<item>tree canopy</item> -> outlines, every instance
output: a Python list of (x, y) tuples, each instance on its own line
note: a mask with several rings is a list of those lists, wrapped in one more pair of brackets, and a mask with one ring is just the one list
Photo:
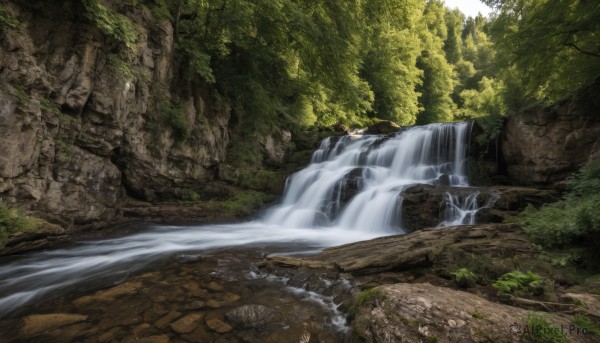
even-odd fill
[[(320, 0), (129, 0), (129, 6), (147, 6), (158, 20), (170, 20), (174, 28), (181, 83), (215, 88), (231, 105), (240, 126), (247, 132), (265, 134), (282, 125), (307, 126), (341, 124), (361, 126), (380, 118), (407, 125), (490, 116), (497, 117), (511, 113), (532, 102), (553, 101), (571, 94), (600, 75), (600, 2), (587, 0), (482, 0), (494, 9), (490, 19), (482, 16), (465, 18), (460, 11), (447, 9), (442, 0)], [(121, 42), (128, 50), (133, 47), (132, 29), (125, 16), (110, 11), (101, 0), (81, 0), (87, 12), (86, 17), (95, 21), (109, 39)]]

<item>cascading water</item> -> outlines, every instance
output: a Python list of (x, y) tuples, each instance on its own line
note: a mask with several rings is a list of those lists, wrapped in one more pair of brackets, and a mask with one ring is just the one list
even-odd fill
[[(414, 184), (442, 184), (458, 187), (468, 186), (465, 168), (469, 123), (448, 123), (409, 128), (391, 136), (349, 136), (325, 139), (314, 154), (310, 165), (289, 178), (281, 204), (268, 211), (262, 219), (244, 224), (173, 227), (162, 226), (131, 236), (84, 243), (72, 248), (31, 254), (0, 265), (0, 318), (23, 305), (34, 302), (51, 294), (60, 295), (85, 283), (96, 284), (98, 280), (122, 278), (156, 260), (174, 252), (194, 251), (253, 244), (287, 244), (304, 251), (369, 239), (391, 233), (402, 233), (402, 191)], [(477, 211), (476, 193), (464, 204), (449, 195), (450, 215), (439, 224), (463, 224), (472, 220), (473, 214), (463, 216), (461, 211)]]
[(265, 217), (265, 222), (293, 227), (322, 226), (364, 231), (397, 232), (402, 231), (401, 220), (402, 191), (408, 186), (416, 184), (433, 184), (440, 182), (440, 178), (447, 177), (446, 183), (450, 186), (468, 186), (465, 170), (466, 154), (469, 123), (445, 123), (410, 128), (391, 137), (371, 136), (345, 136), (338, 139), (326, 138), (313, 156), (311, 164), (288, 179), (282, 204), (272, 209)]

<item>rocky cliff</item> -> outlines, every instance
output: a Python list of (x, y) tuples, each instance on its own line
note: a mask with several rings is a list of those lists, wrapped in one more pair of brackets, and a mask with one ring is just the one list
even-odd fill
[[(66, 2), (60, 7), (40, 2), (0, 1), (1, 5), (19, 21), (18, 27), (0, 27), (0, 201), (11, 206), (17, 206), (37, 215), (64, 224), (79, 224), (109, 220), (119, 214), (119, 209), (135, 200), (150, 202), (187, 198), (210, 199), (220, 194), (221, 188), (213, 183), (227, 166), (224, 164), (231, 136), (230, 127), (231, 109), (215, 90), (205, 87), (192, 86), (181, 81), (175, 50), (174, 30), (170, 21), (157, 21), (147, 8), (115, 4), (134, 23), (137, 39), (135, 48), (125, 53), (101, 32), (97, 25), (78, 14), (83, 10), (80, 1)], [(282, 162), (285, 141), (290, 141), (289, 132), (275, 137), (265, 137), (263, 149), (269, 160), (276, 164)]]
[(508, 177), (516, 183), (530, 185), (549, 185), (563, 180), (579, 169), (587, 162), (600, 158), (600, 103), (597, 96), (600, 91), (600, 80), (586, 88), (576, 96), (549, 107), (537, 107), (525, 111), (518, 116), (509, 118), (506, 123), (502, 137), (502, 149)]

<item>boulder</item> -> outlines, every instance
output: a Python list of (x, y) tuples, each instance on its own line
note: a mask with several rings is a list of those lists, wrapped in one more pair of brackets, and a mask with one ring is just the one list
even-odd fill
[[(532, 312), (520, 308), (491, 302), (474, 294), (464, 292), (442, 287), (437, 287), (427, 283), (405, 284), (384, 285), (369, 291), (369, 297), (364, 296), (356, 304), (352, 326), (354, 333), (360, 341), (371, 342), (510, 342), (527, 340), (532, 331), (528, 324), (528, 318)], [(585, 335), (568, 334), (568, 329), (571, 324), (571, 318), (555, 314), (536, 314), (548, 322), (548, 328), (560, 331), (562, 327), (570, 342), (588, 342), (590, 338)]]
[(230, 322), (241, 328), (252, 328), (263, 327), (275, 321), (278, 313), (272, 309), (262, 305), (243, 305), (230, 311), (225, 314), (225, 318)]

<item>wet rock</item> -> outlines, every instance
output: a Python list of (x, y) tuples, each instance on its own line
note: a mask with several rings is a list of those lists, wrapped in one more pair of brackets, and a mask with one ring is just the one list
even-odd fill
[(169, 343), (170, 341), (169, 336), (165, 335), (153, 335), (155, 336), (151, 336), (142, 338), (137, 342), (142, 343)]
[(218, 333), (226, 333), (232, 330), (232, 327), (228, 324), (218, 319), (210, 319), (206, 321), (207, 326), (212, 330)]
[(212, 291), (219, 292), (224, 290), (224, 287), (220, 284), (214, 281), (211, 281), (207, 286), (208, 289)]
[(390, 121), (380, 121), (372, 125), (365, 130), (365, 134), (387, 134), (394, 133), (400, 130), (401, 128), (400, 126)]
[[(373, 290), (369, 299), (363, 299), (356, 309), (356, 313), (352, 325), (357, 339), (367, 342), (459, 342), (512, 341), (511, 329), (517, 330), (527, 325), (530, 312), (520, 308), (494, 303), (473, 294), (436, 286), (426, 283), (421, 284), (401, 284), (380, 286)], [(554, 314), (544, 313), (544, 318), (554, 327), (568, 327), (571, 319)], [(582, 342), (588, 338), (582, 336), (570, 335), (569, 339), (573, 342)]]
[(77, 307), (87, 305), (92, 302), (97, 301), (112, 301), (116, 298), (126, 295), (130, 295), (135, 294), (142, 285), (141, 282), (128, 282), (109, 289), (96, 292), (94, 295), (81, 297), (75, 300), (74, 303)]
[(149, 329), (151, 326), (151, 325), (147, 323), (143, 323), (133, 328), (132, 332), (135, 337), (137, 337), (142, 333)]
[(190, 282), (183, 285), (183, 286), (188, 296), (201, 297), (207, 294), (207, 291), (201, 288), (200, 289), (200, 285), (194, 282)]
[(273, 322), (276, 318), (277, 312), (263, 305), (245, 305), (236, 308), (226, 313), (225, 317), (228, 321), (233, 323), (237, 326), (243, 328), (256, 328), (265, 326)]
[(192, 302), (184, 306), (184, 309), (187, 310), (195, 310), (200, 309), (206, 306), (206, 302), (202, 301), (192, 301)]
[(204, 314), (198, 313), (194, 313), (185, 316), (171, 324), (170, 327), (176, 332), (180, 334), (184, 334), (193, 332), (204, 317)]
[(419, 267), (430, 266), (437, 261), (441, 261), (450, 258), (446, 253), (457, 248), (472, 254), (501, 254), (505, 251), (531, 251), (531, 244), (519, 226), (514, 224), (485, 224), (483, 225), (469, 225), (432, 229), (427, 229), (404, 235), (383, 237), (326, 249), (316, 255), (305, 258), (279, 257), (275, 256), (270, 258), (273, 263), (288, 266), (292, 265), (313, 268), (336, 269), (340, 271), (355, 274), (368, 274), (379, 273), (392, 270), (397, 271)]
[(65, 325), (72, 324), (87, 320), (88, 316), (79, 314), (59, 313), (50, 314), (30, 315), (23, 319), (23, 325), (20, 330), (19, 334), (22, 336), (34, 336), (60, 327)]
[(177, 319), (183, 315), (179, 312), (173, 311), (163, 317), (158, 320), (158, 321), (154, 323), (154, 326), (160, 329), (164, 328), (172, 322)]

